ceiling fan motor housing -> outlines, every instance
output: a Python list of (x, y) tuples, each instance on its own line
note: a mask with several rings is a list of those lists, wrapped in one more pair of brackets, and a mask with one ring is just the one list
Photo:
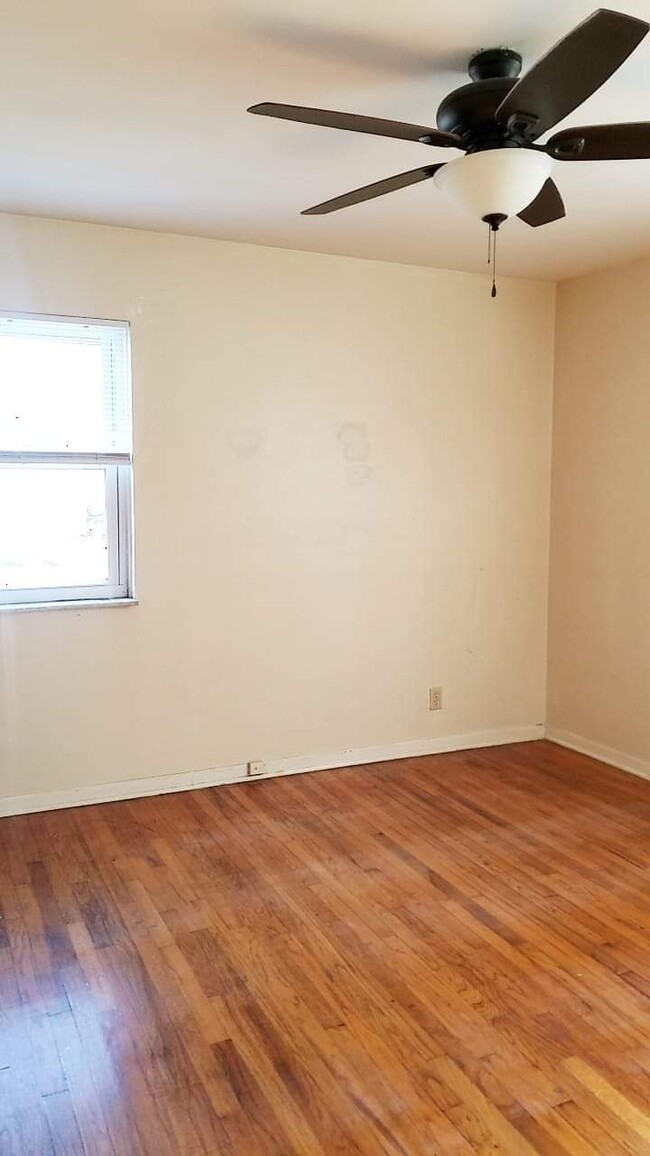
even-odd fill
[(506, 48), (496, 48), (479, 51), (469, 60), (468, 69), (472, 82), (457, 89), (444, 98), (437, 111), (436, 124), (441, 131), (457, 133), (463, 140), (464, 147), (469, 151), (501, 147), (518, 147), (523, 143), (517, 134), (513, 134), (508, 125), (497, 123), (495, 113), (509, 91), (514, 87), (522, 66), (521, 54)]

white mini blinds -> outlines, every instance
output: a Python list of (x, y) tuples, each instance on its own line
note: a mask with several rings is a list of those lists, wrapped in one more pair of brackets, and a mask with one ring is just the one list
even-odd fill
[(95, 322), (0, 316), (0, 451), (87, 452), (98, 454), (118, 454), (130, 460), (132, 441), (128, 353), (129, 335), (126, 323)]
[(127, 323), (78, 319), (0, 314), (0, 604), (45, 603), (124, 598), (131, 595), (131, 458), (132, 446), (129, 331)]

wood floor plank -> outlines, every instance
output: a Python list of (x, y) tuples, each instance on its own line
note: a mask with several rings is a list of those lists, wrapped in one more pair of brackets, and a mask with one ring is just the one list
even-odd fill
[(543, 741), (0, 820), (0, 1151), (3, 1156), (441, 1156), (650, 1156), (650, 784)]
[(616, 1088), (579, 1057), (571, 1057), (564, 1062), (564, 1066), (571, 1074), (578, 1081), (615, 1116), (619, 1118), (639, 1136), (646, 1148), (650, 1142), (650, 1113), (641, 1110)]

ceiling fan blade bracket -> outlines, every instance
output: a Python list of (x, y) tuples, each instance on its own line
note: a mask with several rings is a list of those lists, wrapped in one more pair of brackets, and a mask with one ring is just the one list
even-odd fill
[[(463, 148), (462, 142), (460, 137), (453, 134), (448, 134), (438, 131), (435, 131), (424, 134), (418, 138), (418, 143), (440, 147), (455, 147), (459, 149)], [(453, 135), (456, 139), (449, 141), (448, 137)]]
[(539, 117), (537, 115), (521, 111), (512, 114), (508, 119), (506, 123), (506, 127), (508, 135), (516, 139), (520, 139), (528, 143), (532, 143), (536, 136), (536, 127), (539, 121)]
[(561, 160), (568, 160), (577, 159), (584, 150), (585, 146), (585, 139), (581, 137), (577, 137), (569, 140), (559, 141), (549, 150), (551, 155), (556, 159)]

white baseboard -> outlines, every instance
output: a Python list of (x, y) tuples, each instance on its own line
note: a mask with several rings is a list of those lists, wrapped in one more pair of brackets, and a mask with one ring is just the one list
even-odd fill
[(650, 779), (650, 763), (583, 737), (560, 729), (546, 727), (546, 738), (550, 741), (608, 764), (638, 776)]
[(118, 781), (97, 785), (0, 798), (0, 817), (150, 796), (241, 782), (251, 782), (283, 775), (338, 768), (512, 743), (538, 740), (544, 737), (544, 725), (538, 724), (451, 736), (399, 742), (388, 745), (351, 749), (314, 756), (299, 756), (263, 761), (261, 774), (249, 777), (245, 763), (221, 768)]

